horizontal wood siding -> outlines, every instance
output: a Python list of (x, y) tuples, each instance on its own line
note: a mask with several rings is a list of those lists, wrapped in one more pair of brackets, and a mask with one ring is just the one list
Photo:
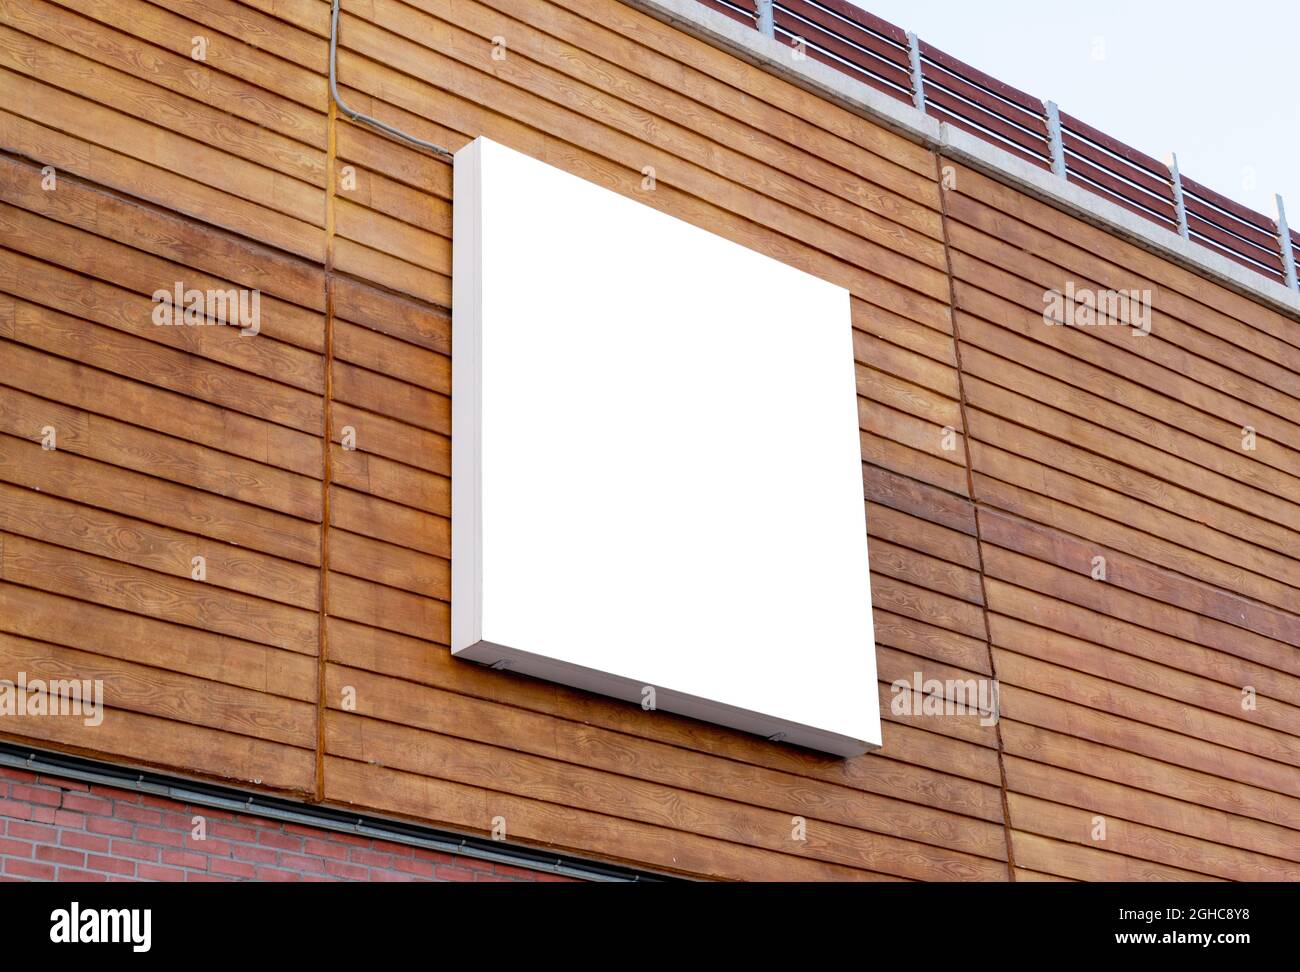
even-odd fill
[[(1059, 877), (1095, 880), (1300, 880), (1300, 652), (1300, 560), (1296, 560), (1300, 459), (1300, 328), (1292, 322), (953, 162), (956, 186), (945, 194), (954, 294), (995, 669), (1002, 685), (1004, 762), (1016, 865)], [(1151, 334), (1137, 337), (1131, 328), (1047, 326), (1044, 293), (1076, 288), (1149, 291)], [(1243, 449), (1245, 427), (1256, 429), (1255, 450)], [(1255, 708), (1242, 705), (1246, 688), (1254, 689)], [(1104, 558), (1105, 578), (1096, 580), (1097, 557)]]
[[(728, 879), (1016, 880), (1300, 876), (1300, 620), (1295, 612), (1300, 521), (1300, 354), (1295, 325), (612, 0), (344, 0), (338, 61), (340, 93), (351, 107), (454, 150), (480, 134), (850, 289), (880, 685), (884, 749), (846, 762), (450, 658), (451, 165), (342, 118), (327, 98), (329, 4), (323, 0), (0, 0), (0, 190), (0, 676), (102, 678), (109, 710), (99, 728), (60, 718), (0, 724), (1, 736), (481, 833), (502, 817), (509, 839), (687, 875)], [(1153, 290), (1152, 335), (1044, 326), (1042, 294), (1069, 282)], [(151, 293), (184, 287), (261, 289), (261, 332), (153, 325)], [(1004, 719), (894, 713), (892, 681), (999, 678)], [(1258, 429), (1258, 450), (1241, 451), (1242, 426)], [(1095, 555), (1107, 557), (1108, 581), (1090, 579)], [(1258, 709), (1241, 711), (1244, 685), (1258, 689)]]

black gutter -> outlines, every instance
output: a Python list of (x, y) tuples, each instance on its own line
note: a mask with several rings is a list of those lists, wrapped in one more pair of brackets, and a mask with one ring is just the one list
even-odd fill
[(186, 779), (157, 772), (0, 741), (0, 764), (35, 773), (141, 792), (182, 802), (350, 834), (355, 834), (435, 850), (451, 855), (505, 864), (590, 881), (613, 882), (661, 882), (681, 879), (640, 869), (596, 862), (573, 856), (338, 808), (302, 802), (213, 783)]

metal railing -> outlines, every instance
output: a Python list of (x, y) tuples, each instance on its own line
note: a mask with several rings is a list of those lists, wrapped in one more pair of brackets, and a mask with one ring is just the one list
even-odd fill
[(704, 5), (792, 47), (798, 55), (828, 65), (939, 120), (976, 135), (1021, 158), (1293, 290), (1298, 290), (1296, 263), (1300, 234), (1288, 228), (1282, 199), (1278, 195), (1276, 219), (1257, 213), (1181, 174), (1175, 156), (1162, 163), (1059, 110), (1053, 102), (1037, 99), (964, 63), (899, 28), (843, 0), (697, 0)]

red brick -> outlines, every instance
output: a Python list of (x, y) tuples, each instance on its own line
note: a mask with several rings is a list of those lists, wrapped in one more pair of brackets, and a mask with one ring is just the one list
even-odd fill
[(58, 869), (57, 880), (62, 881), (89, 882), (106, 882), (109, 878), (104, 874), (70, 868), (62, 867)]
[(514, 879), (531, 880), (535, 880), (539, 872), (533, 870), (505, 864), (501, 863), (497, 863), (494, 868), (495, 874), (506, 876)]
[(27, 771), (7, 767), (0, 767), (0, 778), (20, 781), (29, 783), (37, 780), (36, 774)]
[(185, 872), (179, 869), (141, 863), (137, 870), (137, 877), (141, 880), (165, 882), (185, 881)]
[(32, 814), (32, 809), (28, 804), (5, 799), (0, 799), (0, 816), (26, 820), (31, 818)]
[(136, 828), (135, 838), (143, 842), (179, 848), (185, 844), (186, 840), (184, 835), (172, 831), (141, 826)]
[(360, 848), (354, 848), (350, 853), (350, 859), (355, 863), (373, 867), (386, 868), (392, 868), (394, 861), (392, 855), (380, 853)]
[(303, 852), (309, 854), (339, 860), (345, 860), (348, 855), (348, 849), (344, 846), (324, 840), (310, 838), (305, 840)]
[(62, 778), (51, 777), (47, 775), (42, 775), (37, 778), (38, 783), (57, 786), (62, 789), (72, 791), (88, 792), (90, 788), (88, 784), (82, 782), (70, 780)]
[(162, 825), (162, 815), (158, 810), (119, 804), (114, 808), (113, 815), (119, 819), (133, 821), (137, 823), (154, 826)]
[(126, 876), (134, 876), (136, 867), (135, 862), (118, 858), (91, 854), (93, 855), (88, 855), (86, 866), (91, 869)]
[(60, 844), (64, 846), (73, 847), (88, 851), (103, 853), (108, 852), (110, 844), (107, 838), (92, 835), (76, 831), (62, 831), (59, 836)]
[(411, 846), (377, 839), (372, 843), (375, 850), (391, 854), (398, 857), (412, 857), (416, 849)]
[(163, 864), (187, 868), (203, 870), (207, 868), (209, 858), (204, 855), (190, 852), (164, 850), (161, 856)]
[(65, 811), (56, 810), (55, 808), (42, 805), (32, 804), (30, 819), (34, 821), (42, 823), (53, 824), (58, 814)]
[(80, 830), (85, 828), (86, 817), (82, 814), (61, 809), (56, 810), (53, 821), (56, 826)]
[(127, 790), (105, 785), (95, 784), (91, 790), (93, 794), (119, 803), (136, 804), (140, 802), (140, 792)]
[(52, 844), (57, 843), (57, 831), (53, 828), (41, 825), (16, 821), (10, 821), (7, 832), (10, 837)]
[(208, 830), (209, 834), (230, 839), (235, 841), (252, 842), (256, 840), (258, 831), (254, 828), (240, 826), (219, 821), (209, 823)]
[(262, 867), (255, 868), (255, 875), (258, 880), (273, 882), (293, 882), (301, 880), (299, 875), (290, 871), (278, 869)]
[(37, 847), (35, 851), (36, 859), (58, 864), (81, 867), (85, 865), (85, 853), (47, 845)]
[(303, 843), (302, 838), (273, 831), (267, 831), (258, 834), (258, 842), (284, 851), (301, 851)]
[(401, 872), (410, 873), (432, 879), (435, 873), (435, 867), (441, 868), (446, 865), (435, 865), (434, 862), (399, 858), (393, 861), (393, 868)]
[(370, 880), (377, 882), (415, 882), (419, 880), (415, 876), (377, 868), (370, 871)]
[(57, 808), (62, 804), (65, 795), (57, 789), (32, 785), (13, 785), (10, 789), (10, 794), (13, 799)]
[(202, 873), (191, 871), (186, 872), (185, 880), (192, 883), (205, 882), (230, 882), (233, 878), (223, 875), (216, 875), (208, 873)]
[(53, 881), (55, 876), (55, 869), (52, 865), (31, 861), (7, 858), (3, 861), (5, 873), (46, 881)]
[(319, 859), (281, 852), (279, 856), (279, 865), (305, 873), (324, 873), (323, 863)]
[(193, 830), (194, 826), (193, 818), (205, 816), (196, 811), (183, 813), (177, 812), (163, 813), (163, 820), (161, 826), (170, 829), (188, 832)]
[(277, 852), (270, 848), (244, 844), (234, 844), (233, 849), (234, 859), (250, 861), (257, 863), (272, 864), (277, 862)]
[(328, 860), (325, 864), (326, 872), (335, 877), (346, 880), (355, 881), (365, 881), (368, 875), (368, 868), (335, 860)]
[(437, 879), (445, 881), (473, 881), (474, 877), (474, 872), (468, 870), (452, 867), (440, 866), (436, 868), (435, 875)]
[(156, 863), (159, 859), (159, 848), (124, 840), (113, 840), (111, 847), (111, 854), (118, 856)]
[(0, 855), (19, 857), (31, 857), (33, 853), (33, 844), (28, 842), (10, 839), (0, 839)]
[(84, 794), (68, 793), (63, 800), (63, 807), (68, 810), (77, 811), (96, 816), (112, 816), (114, 809), (113, 801), (96, 796)]
[(133, 825), (125, 822), (108, 818), (99, 818), (91, 817), (86, 820), (86, 828), (88, 832), (107, 834), (112, 836), (125, 837), (131, 836), (134, 830)]
[(210, 838), (203, 840), (196, 840), (186, 834), (181, 846), (189, 850), (205, 854), (214, 857), (232, 857), (232, 845), (226, 841)]
[(251, 878), (255, 875), (255, 868), (252, 864), (223, 858), (212, 858), (209, 863), (209, 870), (215, 874), (226, 874), (234, 877)]

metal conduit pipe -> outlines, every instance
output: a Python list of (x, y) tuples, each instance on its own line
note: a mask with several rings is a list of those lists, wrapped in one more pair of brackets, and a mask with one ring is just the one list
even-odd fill
[(342, 100), (337, 87), (337, 46), (340, 15), (340, 0), (333, 0), (329, 48), (329, 86), (332, 99), (340, 111), (351, 120), (365, 124), (391, 137), (433, 153), (449, 162), (454, 162), (454, 154), (445, 147), (408, 134), (375, 118), (354, 110)]

